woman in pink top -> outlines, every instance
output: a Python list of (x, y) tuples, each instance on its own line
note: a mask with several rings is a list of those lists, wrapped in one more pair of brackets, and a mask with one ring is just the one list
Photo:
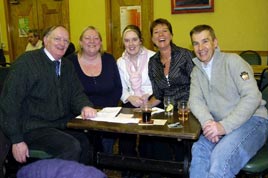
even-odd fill
[[(125, 50), (122, 55), (117, 61), (120, 76), (123, 89), (121, 99), (123, 107), (133, 108), (140, 107), (143, 103), (147, 102), (148, 98), (152, 95), (152, 89), (151, 82), (148, 75), (148, 64), (150, 57), (156, 53), (150, 50), (149, 50), (142, 45), (142, 35), (140, 30), (138, 26), (132, 25), (127, 25), (123, 31), (122, 37), (123, 43)], [(119, 150), (121, 154), (128, 156), (136, 156), (136, 135), (121, 135), (119, 141)], [(140, 144), (139, 142), (140, 150), (140, 154), (143, 155), (143, 151), (146, 144), (144, 142), (142, 137), (140, 137)], [(139, 177), (134, 173), (122, 172), (122, 177)]]

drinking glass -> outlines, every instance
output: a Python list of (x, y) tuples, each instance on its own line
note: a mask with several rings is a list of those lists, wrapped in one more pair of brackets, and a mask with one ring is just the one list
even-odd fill
[(151, 122), (151, 118), (152, 106), (148, 103), (144, 103), (146, 104), (143, 104), (141, 108), (142, 112), (142, 122), (145, 123), (149, 123)]
[(164, 106), (165, 114), (169, 116), (172, 116), (174, 111), (174, 97), (170, 96), (165, 96), (164, 99)]
[(186, 101), (179, 101), (178, 104), (178, 114), (179, 120), (183, 121), (183, 122), (188, 120), (190, 110), (188, 106), (188, 102)]

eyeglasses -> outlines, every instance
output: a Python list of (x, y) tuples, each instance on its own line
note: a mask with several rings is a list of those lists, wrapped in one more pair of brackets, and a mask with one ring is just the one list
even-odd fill
[(59, 43), (63, 41), (65, 45), (69, 45), (70, 41), (59, 37), (55, 37), (53, 38), (52, 38), (54, 42)]

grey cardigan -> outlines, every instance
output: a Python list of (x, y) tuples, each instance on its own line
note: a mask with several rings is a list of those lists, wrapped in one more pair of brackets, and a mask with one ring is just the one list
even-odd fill
[(266, 102), (262, 98), (261, 92), (259, 91), (252, 69), (248, 63), (243, 60), (240, 56), (233, 54), (223, 53), (217, 50), (214, 52), (211, 74), (211, 80), (209, 81), (208, 77), (202, 67), (201, 63), (198, 58), (194, 58), (193, 61), (196, 65), (191, 74), (191, 81), (189, 102), (191, 111), (197, 118), (203, 126), (206, 121), (211, 120), (219, 121), (223, 126), (227, 134), (239, 127), (254, 115), (255, 116), (259, 116), (267, 119), (267, 111), (265, 107)]

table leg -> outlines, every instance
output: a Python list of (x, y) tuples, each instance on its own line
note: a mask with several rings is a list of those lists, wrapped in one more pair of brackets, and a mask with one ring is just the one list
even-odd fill
[(184, 174), (183, 174), (184, 176), (182, 177), (187, 178), (189, 177), (189, 170), (191, 158), (191, 152), (192, 142), (188, 140), (183, 140), (183, 144), (184, 158), (184, 163), (183, 170)]

